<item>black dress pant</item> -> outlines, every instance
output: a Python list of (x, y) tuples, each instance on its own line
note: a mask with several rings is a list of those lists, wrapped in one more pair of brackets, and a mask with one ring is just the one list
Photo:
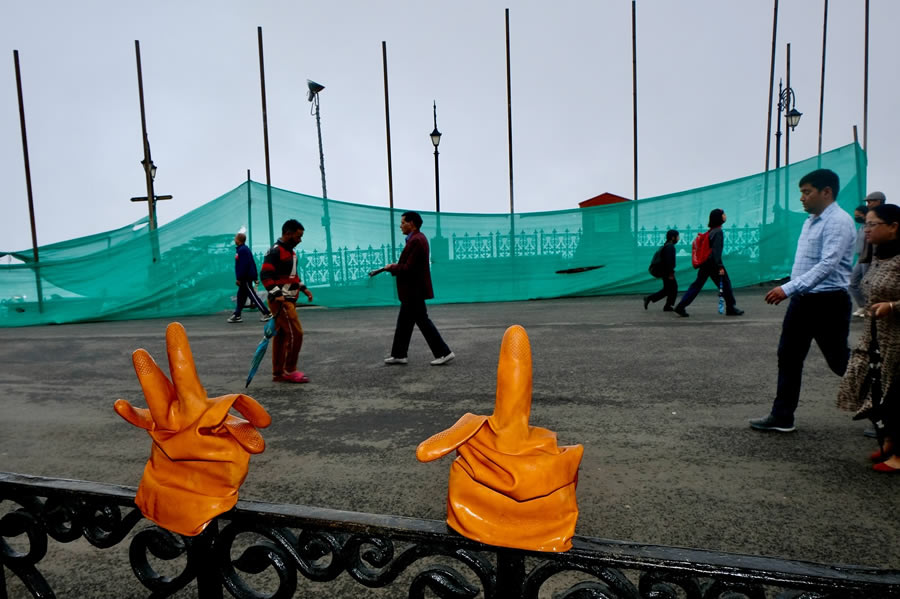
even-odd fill
[(813, 340), (817, 343), (830, 369), (840, 377), (845, 373), (850, 354), (848, 343), (851, 303), (848, 293), (843, 290), (802, 295), (791, 297), (783, 322), (778, 349), (778, 379), (777, 390), (771, 413), (781, 423), (792, 424), (800, 393), (804, 362)]
[(425, 300), (409, 300), (401, 303), (391, 352), (391, 356), (395, 358), (407, 358), (408, 349), (414, 325), (418, 326), (435, 358), (443, 357), (452, 352), (442, 338), (438, 330), (428, 316)]

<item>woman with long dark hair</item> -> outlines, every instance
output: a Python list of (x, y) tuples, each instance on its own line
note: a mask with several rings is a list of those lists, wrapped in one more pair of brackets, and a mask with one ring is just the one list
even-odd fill
[[(857, 412), (857, 417), (871, 417), (880, 424), (880, 448), (869, 456), (874, 463), (873, 469), (880, 472), (900, 473), (900, 445), (894, 442), (900, 438), (900, 343), (900, 235), (900, 205), (882, 204), (869, 210), (864, 224), (866, 240), (874, 246), (873, 259), (862, 282), (862, 290), (868, 301), (866, 321), (858, 343), (852, 354), (838, 393), (838, 408)], [(880, 381), (870, 373), (870, 365), (880, 362)], [(874, 330), (876, 343), (872, 343)]]
[(726, 306), (726, 315), (735, 316), (743, 314), (743, 310), (737, 309), (729, 277), (722, 261), (722, 256), (724, 245), (724, 235), (722, 227), (726, 220), (726, 215), (722, 209), (715, 209), (710, 212), (708, 224), (709, 228), (708, 239), (711, 252), (709, 257), (698, 269), (697, 277), (687, 290), (673, 311), (683, 317), (689, 316), (685, 309), (695, 298), (710, 277), (718, 288), (721, 280), (721, 285)]

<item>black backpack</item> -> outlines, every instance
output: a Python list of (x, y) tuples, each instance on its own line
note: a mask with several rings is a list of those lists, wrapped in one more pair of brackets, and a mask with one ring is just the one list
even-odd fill
[(662, 278), (665, 273), (665, 268), (663, 256), (663, 251), (665, 244), (654, 253), (648, 269), (650, 275), (656, 278)]

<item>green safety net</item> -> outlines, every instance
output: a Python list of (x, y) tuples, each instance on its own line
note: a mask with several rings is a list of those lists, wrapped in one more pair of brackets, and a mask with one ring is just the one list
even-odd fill
[[(31, 250), (7, 253), (25, 262), (0, 265), (0, 326), (203, 315), (234, 309), (234, 234), (245, 226), (258, 266), (285, 219), (297, 218), (306, 228), (298, 253), (300, 277), (313, 291), (316, 304), (331, 307), (396, 305), (394, 278), (387, 273), (370, 278), (367, 272), (395, 261), (405, 244), (399, 225), (402, 208), (391, 209), (322, 199), (248, 181), (218, 198), (151, 232), (145, 220), (111, 231), (39, 248), (39, 262), (34, 264)], [(789, 277), (797, 238), (806, 215), (799, 201), (798, 179), (816, 168), (831, 168), (841, 177), (839, 204), (850, 213), (865, 195), (866, 156), (856, 143), (779, 169), (697, 189), (611, 205), (512, 215), (420, 212), (431, 247), (435, 303), (504, 301), (583, 295), (648, 293), (661, 287), (647, 272), (649, 261), (671, 227), (680, 230), (676, 273), (683, 289), (694, 278), (689, 246), (697, 233), (705, 231), (709, 210), (721, 207), (726, 213), (724, 260), (735, 288)]]

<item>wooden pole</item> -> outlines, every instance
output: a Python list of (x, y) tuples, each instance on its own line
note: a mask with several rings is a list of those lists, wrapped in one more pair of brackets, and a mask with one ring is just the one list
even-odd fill
[(266, 181), (268, 216), (269, 240), (270, 245), (274, 245), (274, 235), (273, 216), (271, 186), (270, 161), (268, 138), (266, 98), (266, 93), (264, 67), (263, 36), (261, 25), (258, 29), (258, 47), (260, 74), (262, 114), (264, 142)]
[(33, 247), (34, 271), (39, 312), (43, 314), (43, 297), (42, 286), (39, 269), (39, 254), (36, 231), (36, 225), (34, 211), (32, 182), (30, 172), (30, 162), (28, 149), (21, 76), (18, 51), (13, 50), (16, 80), (22, 142), (28, 206), (29, 210), (31, 232)]
[(144, 156), (142, 164), (144, 166), (147, 191), (149, 218), (149, 230), (152, 231), (156, 229), (155, 206), (153, 184), (153, 177), (151, 171), (152, 161), (147, 131), (144, 96), (143, 91), (141, 57), (139, 40), (135, 40), (136, 63), (139, 94), (140, 111), (142, 131), (142, 139)]
[(387, 154), (388, 183), (390, 218), (391, 246), (391, 254), (392, 260), (396, 260), (396, 234), (394, 220), (394, 207), (393, 194), (392, 171), (391, 136), (389, 102), (388, 71), (386, 45), (386, 41), (382, 41), (383, 69), (385, 108), (386, 134)]
[(824, 0), (823, 30), (822, 45), (821, 77), (820, 84), (819, 124), (818, 133), (818, 155), (821, 155), (822, 151), (823, 113), (824, 105), (824, 90), (825, 84), (826, 62), (827, 23), (828, 13), (828, 0)]
[(139, 97), (142, 131), (142, 138), (144, 157), (142, 163), (145, 173), (145, 181), (147, 189), (147, 197), (149, 216), (149, 225), (148, 230), (151, 246), (152, 263), (156, 262), (160, 259), (157, 235), (156, 231), (157, 227), (155, 205), (156, 199), (154, 188), (154, 178), (153, 165), (147, 131), (142, 76), (142, 66), (139, 40), (135, 40), (136, 63), (139, 92)]

